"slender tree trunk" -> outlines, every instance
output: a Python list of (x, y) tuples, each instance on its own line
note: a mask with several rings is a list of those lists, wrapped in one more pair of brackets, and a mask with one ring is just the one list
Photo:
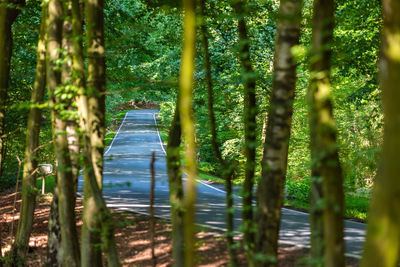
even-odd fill
[(58, 197), (57, 178), (54, 185), (53, 197), (51, 205), (49, 220), (48, 225), (48, 238), (46, 252), (45, 267), (57, 267), (62, 265), (62, 256), (61, 251), (62, 253), (61, 242), (61, 232), (59, 218), (59, 204)]
[(302, 0), (281, 0), (278, 16), (277, 29), (277, 35), (275, 44), (274, 69), (271, 97), (266, 130), (266, 140), (264, 144), (264, 149), (262, 161), (262, 174), (258, 189), (257, 200), (258, 204), (257, 217), (256, 252), (264, 257), (258, 257), (257, 266), (276, 266), (277, 262), (277, 254), (281, 216), (281, 210), (283, 202), (283, 190), (287, 167), (287, 161), (295, 92), (296, 82), (296, 69), (297, 65), (292, 52), (292, 48), (299, 43), (300, 31)]
[(12, 36), (12, 25), (15, 20), (19, 14), (21, 10), (20, 9), (25, 3), (25, 1), (17, 0), (1, 0), (0, 3), (0, 177), (2, 176), (4, 156), (4, 137), (2, 137), (4, 133), (5, 125), (5, 114), (6, 106), (8, 95), (8, 88), (10, 73), (10, 67), (12, 52), (13, 43)]
[(194, 223), (195, 215), (196, 186), (195, 182), (197, 175), (196, 157), (195, 134), (192, 105), (193, 93), (193, 78), (195, 67), (194, 62), (196, 46), (196, 25), (195, 0), (183, 0), (184, 14), (183, 45), (179, 83), (179, 87), (180, 97), (178, 102), (180, 115), (182, 134), (185, 144), (185, 160), (186, 166), (185, 170), (188, 174), (188, 178), (186, 186), (185, 207), (185, 235), (184, 239), (185, 243), (185, 266), (195, 266), (195, 227)]
[(74, 204), (71, 200), (75, 198), (74, 193), (74, 187), (71, 166), (71, 160), (69, 156), (68, 142), (66, 134), (66, 119), (61, 115), (60, 110), (64, 108), (66, 103), (63, 103), (60, 96), (54, 91), (61, 86), (61, 73), (58, 69), (57, 62), (61, 57), (61, 46), (63, 19), (63, 5), (62, 1), (56, 0), (49, 0), (49, 15), (47, 67), (47, 83), (50, 96), (50, 100), (52, 107), (52, 116), (54, 121), (54, 125), (53, 129), (55, 137), (54, 141), (56, 158), (58, 163), (57, 178), (59, 198), (59, 217), (61, 232), (63, 263), (64, 266), (80, 266), (79, 244), (77, 236), (75, 216)]
[[(310, 218), (311, 242), (310, 255), (312, 260), (311, 262), (311, 266), (319, 267), (323, 265), (324, 249), (324, 237), (323, 233), (324, 229), (323, 218), (323, 208), (318, 203), (322, 198), (323, 200), (322, 181), (319, 179), (311, 179), (310, 206)], [(317, 169), (312, 169), (311, 173), (312, 177), (321, 177)], [(311, 130), (311, 135), (314, 135), (313, 130)], [(310, 146), (313, 147), (313, 145)]]
[(75, 85), (78, 89), (78, 103), (81, 131), (82, 129), (84, 164), (84, 213), (81, 244), (82, 266), (102, 266), (101, 251), (98, 247), (101, 243), (101, 239), (98, 231), (91, 232), (90, 229), (100, 229), (100, 222), (98, 218), (100, 217), (100, 212), (93, 197), (91, 197), (92, 193), (89, 180), (92, 179), (96, 180), (94, 171), (92, 166), (90, 140), (89, 131), (89, 107), (87, 91), (85, 81), (85, 68), (82, 42), (83, 34), (83, 29), (81, 12), (79, 0), (72, 0), (72, 18), (73, 40), (73, 68), (75, 80), (74, 81)]
[(33, 222), (36, 197), (36, 176), (38, 162), (37, 161), (37, 154), (36, 150), (39, 145), (39, 139), (41, 119), (41, 109), (38, 105), (42, 104), (46, 85), (46, 28), (47, 13), (48, 9), (47, 5), (43, 5), (41, 22), (37, 52), (37, 60), (35, 78), (31, 99), (31, 105), (28, 117), (27, 132), (23, 176), (22, 183), (20, 217), (14, 243), (14, 255), (23, 261), (25, 261), (27, 251)]
[(149, 212), (150, 214), (150, 234), (151, 250), (151, 254), (152, 266), (155, 267), (157, 262), (156, 260), (155, 251), (155, 220), (154, 213), (155, 187), (155, 170), (154, 165), (156, 160), (155, 156), (155, 152), (153, 151), (152, 153), (150, 167), (151, 177), (150, 198), (149, 196), (150, 208)]
[[(85, 131), (84, 138), (85, 159), (84, 202), (84, 206), (81, 251), (85, 254), (82, 261), (82, 266), (93, 266), (94, 262), (101, 265), (101, 251), (93, 249), (93, 246), (100, 241), (100, 233), (103, 247), (107, 254), (108, 266), (119, 266), (118, 254), (116, 250), (112, 218), (110, 213), (103, 198), (101, 189), (102, 185), (104, 141), (105, 129), (105, 59), (104, 36), (104, 14), (103, 12), (104, 4), (103, 0), (86, 0), (86, 6), (87, 38), (88, 48), (87, 52), (88, 58), (88, 73), (87, 90), (81, 90), (79, 97), (80, 105), (80, 112), (82, 127)], [(74, 45), (79, 51), (74, 64), (74, 69), (79, 72), (83, 71), (84, 67), (81, 51), (82, 44), (79, 40), (81, 35), (74, 35), (76, 42)], [(76, 23), (73, 27), (75, 34), (82, 32), (82, 25), (79, 19), (79, 1), (73, 0), (73, 14), (74, 18), (73, 23)], [(95, 232), (96, 228), (101, 230), (99, 234)], [(83, 78), (83, 73), (78, 75)]]
[(182, 181), (182, 177), (180, 161), (181, 128), (179, 114), (179, 98), (178, 96), (174, 117), (170, 127), (167, 146), (167, 165), (169, 181), (169, 186), (171, 209), (172, 231), (172, 239), (173, 243), (172, 250), (174, 267), (184, 267), (184, 227), (185, 229), (184, 220), (184, 195)]
[[(344, 235), (343, 224), (344, 202), (342, 169), (339, 161), (336, 137), (336, 131), (331, 96), (330, 70), (331, 48), (334, 24), (334, 0), (316, 0), (313, 7), (312, 38), (311, 73), (311, 78), (309, 91), (310, 113), (311, 151), (312, 163), (312, 181), (316, 182), (322, 179), (322, 190), (323, 196), (322, 200), (326, 203), (323, 209), (324, 262), (326, 267), (333, 266), (344, 266), (345, 262), (344, 255)], [(314, 199), (321, 202), (321, 199)], [(318, 188), (318, 183), (314, 185)]]
[[(67, 134), (69, 154), (71, 159), (72, 176), (74, 192), (74, 196), (76, 196), (77, 189), (77, 185), (79, 173), (79, 158), (80, 148), (79, 143), (78, 122), (75, 113), (77, 112), (77, 108), (73, 104), (76, 98), (76, 91), (69, 89), (68, 91), (66, 88), (66, 93), (71, 96), (68, 100), (69, 102), (68, 109), (72, 115), (67, 120), (66, 132)], [(68, 19), (64, 20), (63, 29), (63, 35), (62, 44), (63, 50), (67, 55), (64, 61), (62, 73), (62, 81), (63, 85), (73, 88), (73, 62), (72, 57), (73, 51), (72, 28), (72, 13), (72, 4), (70, 0), (64, 4), (68, 13), (67, 15)], [(76, 199), (75, 197), (73, 200), (75, 206)]]
[(244, 89), (244, 112), (243, 119), (245, 134), (245, 156), (246, 160), (245, 169), (245, 178), (242, 191), (242, 202), (243, 206), (242, 211), (242, 223), (244, 235), (243, 240), (249, 266), (253, 266), (254, 240), (254, 232), (253, 209), (252, 205), (254, 180), (256, 161), (256, 145), (257, 141), (256, 132), (257, 127), (256, 122), (257, 107), (256, 106), (256, 94), (255, 90), (256, 84), (256, 75), (253, 69), (250, 56), (250, 49), (248, 31), (245, 19), (246, 13), (246, 1), (234, 1), (233, 7), (238, 18), (239, 50), (238, 56), (242, 67), (242, 77)]
[(380, 169), (377, 175), (374, 187), (369, 214), (367, 234), (361, 266), (365, 267), (379, 266), (383, 267), (398, 266), (399, 261), (400, 241), (400, 183), (399, 179), (400, 167), (398, 160), (398, 156), (400, 149), (400, 107), (399, 103), (400, 99), (400, 78), (399, 74), (400, 70), (400, 51), (398, 48), (400, 45), (400, 19), (399, 15), (400, 9), (400, 5), (399, 1), (389, 0), (383, 0), (383, 28), (381, 38), (381, 57), (379, 67), (380, 84), (382, 91), (382, 97), (384, 116), (384, 139), (383, 150)]
[[(104, 42), (102, 34), (97, 31), (102, 30), (103, 24), (103, 16), (97, 19), (102, 21), (97, 26), (102, 28), (100, 30), (95, 27), (98, 22), (96, 17), (97, 9), (102, 8), (102, 4), (97, 1), (85, 1), (87, 29), (88, 47), (89, 72), (87, 88), (88, 93), (85, 105), (87, 105), (88, 113), (84, 121), (88, 124), (86, 130), (89, 138), (87, 145), (91, 146), (86, 149), (86, 153), (90, 153), (90, 168), (94, 168), (85, 176), (84, 187), (84, 218), (82, 230), (82, 242), (81, 246), (82, 260), (82, 266), (102, 265), (101, 252), (99, 248), (101, 241), (100, 233), (97, 229), (101, 228), (100, 213), (100, 208), (97, 206), (93, 195), (94, 193), (88, 180), (94, 177), (101, 192), (102, 186), (102, 179), (103, 157), (104, 146), (103, 142), (104, 136), (104, 103), (105, 82), (101, 76), (101, 71), (105, 75)], [(96, 47), (95, 42), (100, 44)], [(103, 70), (98, 69), (103, 68)]]
[(210, 58), (208, 40), (208, 35), (206, 23), (206, 13), (205, 0), (200, 0), (200, 12), (202, 23), (200, 28), (202, 37), (202, 42), (204, 51), (204, 55), (203, 57), (206, 76), (206, 83), (208, 99), (208, 114), (210, 126), (211, 138), (211, 143), (214, 154), (223, 172), (223, 177), (225, 181), (226, 197), (226, 215), (227, 235), (226, 233), (228, 250), (230, 257), (230, 266), (237, 266), (237, 260), (233, 237), (234, 237), (234, 233), (233, 212), (234, 214), (233, 206), (232, 187), (231, 183), (234, 170), (231, 165), (223, 159), (220, 149), (216, 128), (216, 122), (214, 110), (214, 101)]

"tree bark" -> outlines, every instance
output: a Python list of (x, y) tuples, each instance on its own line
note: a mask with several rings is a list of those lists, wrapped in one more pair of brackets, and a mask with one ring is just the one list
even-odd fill
[[(108, 266), (119, 266), (118, 254), (116, 250), (112, 218), (110, 213), (103, 198), (101, 189), (102, 185), (104, 141), (105, 129), (105, 59), (104, 36), (104, 14), (103, 12), (104, 4), (103, 0), (87, 0), (85, 5), (87, 28), (87, 40), (88, 48), (87, 52), (88, 58), (88, 71), (87, 90), (85, 90), (83, 80), (80, 84), (79, 102), (81, 127), (87, 133), (83, 135), (85, 172), (84, 179), (84, 203), (82, 237), (81, 252), (85, 254), (82, 259), (82, 266), (91, 266), (99, 264), (95, 266), (101, 266), (101, 251), (95, 249), (93, 245), (100, 243), (100, 233), (103, 247), (107, 254)], [(79, 72), (78, 77), (83, 77), (84, 66), (81, 40), (82, 22), (80, 18), (79, 3), (77, 0), (73, 0), (73, 27), (75, 44), (74, 48), (78, 49), (74, 64), (74, 69)], [(96, 228), (102, 231), (96, 233)]]
[(256, 238), (257, 266), (276, 266), (277, 262), (277, 254), (281, 216), (281, 210), (283, 203), (283, 190), (286, 176), (288, 152), (293, 110), (296, 82), (296, 69), (297, 65), (292, 52), (292, 48), (299, 44), (301, 16), (302, 0), (281, 0), (278, 16), (277, 27), (277, 35), (275, 45), (274, 70), (270, 106), (268, 114), (266, 133), (266, 139), (264, 144), (263, 157), (261, 162), (262, 168), (262, 173), (260, 182), (258, 187), (257, 200), (258, 207), (256, 216), (257, 230)]
[(12, 52), (13, 43), (12, 34), (12, 25), (15, 20), (21, 11), (21, 7), (25, 4), (25, 1), (19, 0), (2, 0), (0, 3), (0, 178), (2, 175), (3, 170), (4, 152), (4, 137), (2, 137), (4, 133), (5, 125), (5, 116), (6, 106), (8, 95), (8, 89), (10, 73), (10, 68)]
[(57, 172), (57, 187), (59, 195), (59, 217), (61, 232), (61, 237), (63, 261), (62, 262), (63, 266), (80, 266), (80, 262), (79, 245), (77, 236), (75, 216), (74, 204), (71, 200), (75, 198), (74, 193), (74, 188), (71, 165), (71, 160), (69, 156), (68, 142), (66, 134), (66, 118), (60, 112), (68, 103), (63, 102), (60, 94), (65, 92), (57, 92), (61, 85), (61, 73), (57, 64), (61, 57), (62, 28), (63, 24), (63, 2), (59, 0), (49, 0), (49, 16), (47, 66), (47, 84), (50, 95), (50, 101), (52, 108), (52, 116), (54, 123), (53, 125), (55, 153), (58, 165)]
[(59, 218), (59, 202), (58, 197), (57, 178), (54, 185), (53, 197), (51, 205), (49, 220), (48, 225), (48, 238), (46, 252), (45, 267), (58, 267), (62, 265), (62, 256), (61, 251), (62, 253), (61, 242), (61, 232)]
[(182, 181), (180, 150), (181, 138), (181, 130), (179, 114), (179, 95), (178, 97), (174, 117), (170, 127), (167, 145), (167, 165), (169, 181), (169, 186), (171, 210), (172, 232), (172, 240), (173, 244), (172, 249), (174, 267), (184, 267), (184, 227), (185, 229), (184, 220), (184, 195)]
[(242, 76), (244, 91), (244, 110), (243, 119), (245, 135), (245, 156), (246, 160), (245, 167), (245, 178), (242, 191), (242, 217), (243, 241), (249, 266), (253, 266), (254, 240), (254, 232), (253, 209), (252, 205), (254, 180), (256, 161), (256, 148), (257, 144), (256, 129), (257, 128), (256, 121), (257, 108), (256, 105), (256, 94), (255, 90), (256, 86), (256, 74), (253, 69), (251, 61), (248, 31), (245, 19), (246, 13), (246, 1), (240, 1), (234, 1), (233, 7), (238, 18), (239, 50), (238, 54), (242, 69)]
[(195, 181), (197, 176), (196, 156), (195, 133), (193, 118), (193, 108), (192, 104), (193, 94), (193, 78), (195, 67), (194, 62), (196, 47), (196, 25), (195, 0), (183, 0), (184, 14), (183, 45), (179, 83), (179, 90), (180, 96), (178, 104), (181, 123), (182, 134), (185, 145), (185, 170), (188, 175), (185, 194), (185, 234), (184, 238), (185, 244), (185, 266), (195, 266), (195, 227), (194, 223), (195, 215), (196, 183)]
[[(62, 73), (62, 82), (64, 86), (69, 86), (67, 87), (71, 89), (66, 89), (66, 93), (71, 97), (68, 97), (69, 104), (68, 107), (69, 112), (72, 114), (70, 118), (68, 118), (67, 123), (66, 130), (68, 142), (69, 153), (71, 160), (72, 176), (74, 191), (74, 195), (76, 195), (77, 189), (77, 185), (79, 173), (79, 158), (80, 148), (79, 143), (78, 122), (76, 116), (77, 108), (73, 104), (77, 94), (74, 90), (73, 85), (73, 66), (72, 57), (73, 51), (72, 28), (72, 9), (72, 5), (71, 0), (65, 3), (67, 11), (67, 15), (68, 19), (65, 20), (63, 26), (63, 36), (62, 43), (63, 51), (66, 52), (66, 57), (64, 61)], [(73, 200), (75, 206), (76, 199), (75, 197)]]
[(325, 266), (344, 266), (345, 262), (344, 255), (344, 233), (343, 226), (344, 200), (342, 171), (338, 155), (338, 151), (336, 139), (336, 131), (335, 122), (333, 116), (333, 111), (331, 91), (330, 72), (331, 48), (333, 36), (334, 22), (334, 0), (315, 0), (313, 8), (312, 34), (311, 77), (309, 91), (310, 117), (311, 148), (312, 168), (312, 181), (315, 187), (318, 187), (318, 181), (322, 180), (322, 188), (323, 198), (314, 200), (324, 203), (323, 210), (323, 222), (324, 258)]
[[(88, 140), (86, 153), (90, 153), (90, 164), (89, 168), (94, 168), (85, 176), (84, 187), (84, 204), (81, 251), (82, 255), (82, 266), (90, 266), (94, 264), (97, 266), (102, 266), (101, 251), (99, 247), (101, 240), (100, 232), (95, 229), (100, 229), (101, 225), (101, 221), (97, 218), (101, 217), (100, 210), (96, 203), (93, 195), (94, 193), (88, 180), (95, 178), (101, 194), (102, 184), (103, 155), (104, 147), (103, 141), (104, 137), (104, 103), (105, 82), (101, 76), (100, 72), (104, 72), (105, 68), (104, 49), (104, 42), (101, 31), (103, 26), (103, 17), (96, 18), (97, 9), (102, 7), (98, 1), (85, 1), (86, 21), (88, 27), (86, 31), (88, 42), (88, 67), (87, 94), (86, 104), (88, 113), (85, 119), (88, 125), (86, 129), (88, 136)], [(101, 20), (100, 25), (97, 25), (99, 21)], [(97, 95), (100, 98), (96, 99)], [(101, 29), (96, 28), (101, 27)]]
[(398, 154), (400, 150), (400, 107), (399, 103), (400, 99), (400, 88), (399, 90), (400, 78), (399, 74), (400, 68), (400, 50), (398, 49), (400, 45), (400, 18), (397, 13), (400, 12), (400, 5), (399, 1), (389, 0), (383, 0), (383, 26), (381, 38), (381, 56), (379, 66), (379, 72), (380, 84), (382, 91), (382, 97), (384, 116), (384, 142), (380, 168), (375, 181), (370, 207), (366, 240), (364, 247), (363, 258), (360, 265), (364, 267), (375, 266), (380, 266), (384, 267), (393, 266), (398, 266), (399, 261), (400, 241), (400, 183), (399, 179), (400, 167), (398, 160)]
[(206, 21), (206, 13), (205, 0), (200, 0), (200, 14), (202, 22), (200, 29), (202, 38), (202, 43), (204, 51), (203, 59), (203, 63), (205, 70), (206, 82), (208, 101), (208, 113), (211, 136), (211, 146), (218, 163), (223, 171), (222, 175), (225, 182), (226, 198), (226, 220), (227, 232), (226, 236), (228, 251), (230, 258), (230, 264), (232, 267), (237, 266), (237, 262), (236, 251), (233, 236), (234, 238), (234, 216), (232, 190), (232, 178), (234, 173), (234, 169), (231, 163), (223, 159), (217, 134), (214, 107), (214, 103), (213, 88), (211, 72), (211, 66), (208, 41), (208, 35)]
[(46, 26), (48, 8), (47, 5), (43, 5), (37, 52), (37, 59), (36, 70), (31, 99), (31, 105), (28, 118), (24, 165), (22, 183), (20, 217), (14, 243), (14, 255), (23, 261), (25, 261), (26, 253), (28, 249), (29, 239), (31, 233), (33, 221), (36, 197), (36, 183), (38, 162), (37, 161), (37, 154), (36, 150), (39, 145), (39, 139), (41, 119), (41, 108), (38, 106), (43, 103), (44, 95), (46, 84), (46, 36), (47, 24)]
[(155, 252), (155, 238), (156, 234), (155, 229), (155, 218), (154, 214), (155, 186), (155, 170), (154, 166), (156, 159), (155, 152), (153, 151), (152, 153), (150, 167), (151, 178), (150, 195), (149, 197), (150, 207), (149, 211), (150, 215), (150, 234), (151, 252), (151, 256), (152, 266), (154, 267), (158, 264), (157, 263)]

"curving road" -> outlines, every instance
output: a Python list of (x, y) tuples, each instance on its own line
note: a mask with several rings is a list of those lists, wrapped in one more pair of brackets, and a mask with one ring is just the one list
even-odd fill
[[(155, 198), (155, 214), (160, 217), (169, 218), (170, 214), (169, 203), (169, 193), (165, 151), (158, 132), (156, 118), (157, 110), (135, 110), (127, 113), (114, 139), (105, 152), (104, 177), (104, 185), (103, 194), (108, 206), (117, 209), (147, 214), (149, 209), (150, 167), (151, 154), (154, 150), (156, 156), (155, 169), (156, 175)], [(199, 181), (197, 185), (196, 220), (199, 224), (223, 230), (225, 229), (225, 193), (221, 187), (215, 187)], [(308, 247), (310, 242), (309, 216), (305, 213), (287, 209), (282, 209), (282, 218), (280, 236), (280, 242), (301, 246)], [(356, 257), (360, 256), (364, 239), (365, 231), (365, 224), (345, 221), (345, 235), (347, 255)], [(241, 221), (241, 197), (235, 196), (235, 228), (238, 229)], [(80, 187), (83, 181), (80, 180)]]

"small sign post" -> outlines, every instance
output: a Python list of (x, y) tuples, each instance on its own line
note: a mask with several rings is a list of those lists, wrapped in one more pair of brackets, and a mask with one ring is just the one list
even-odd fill
[(39, 169), (39, 173), (42, 177), (42, 194), (46, 193), (45, 192), (45, 176), (47, 176), (53, 173), (53, 165), (51, 164), (40, 164), (38, 165)]

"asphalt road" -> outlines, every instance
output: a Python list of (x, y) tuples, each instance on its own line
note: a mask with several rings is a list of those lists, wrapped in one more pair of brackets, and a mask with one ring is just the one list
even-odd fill
[[(149, 209), (150, 173), (150, 163), (152, 151), (156, 153), (155, 171), (156, 175), (155, 198), (155, 214), (160, 217), (169, 218), (170, 214), (168, 182), (165, 151), (156, 126), (156, 118), (157, 110), (135, 110), (127, 113), (114, 139), (105, 152), (104, 177), (103, 183), (104, 185), (103, 194), (108, 207), (123, 210), (147, 214)], [(225, 229), (225, 192), (220, 188), (198, 181), (197, 187), (196, 218), (197, 223), (218, 229)], [(282, 208), (282, 218), (280, 236), (280, 242), (308, 247), (310, 243), (309, 216), (305, 213)], [(365, 234), (365, 224), (345, 221), (345, 229), (346, 251), (348, 255), (360, 256)], [(235, 229), (239, 228), (241, 220), (241, 197), (235, 196)]]

